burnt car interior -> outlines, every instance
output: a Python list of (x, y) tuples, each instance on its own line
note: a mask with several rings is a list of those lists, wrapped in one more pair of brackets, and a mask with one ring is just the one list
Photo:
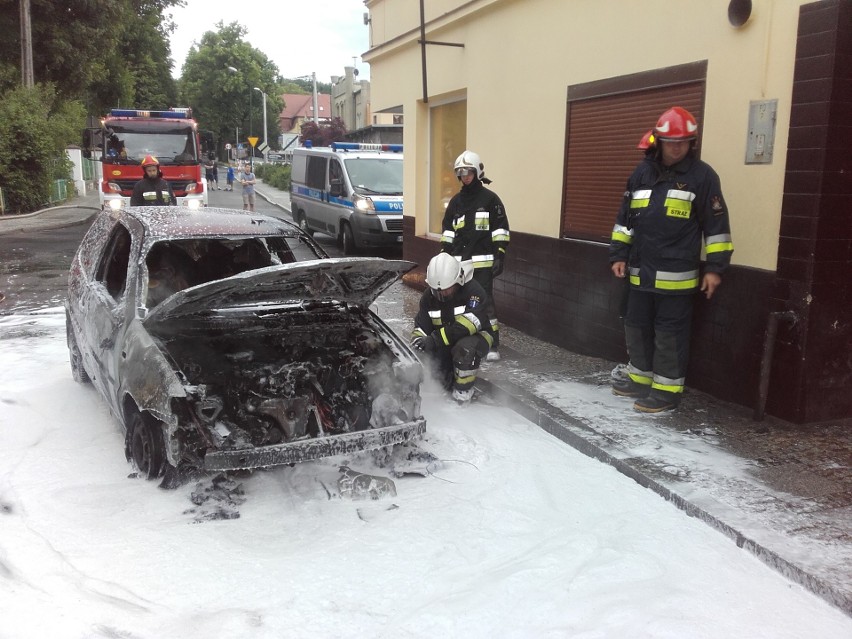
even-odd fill
[(240, 239), (214, 238), (162, 241), (153, 245), (145, 259), (149, 275), (147, 305), (152, 308), (174, 293), (189, 287), (226, 278), (244, 272), (274, 265), (291, 263), (297, 261), (292, 249), (283, 237)]

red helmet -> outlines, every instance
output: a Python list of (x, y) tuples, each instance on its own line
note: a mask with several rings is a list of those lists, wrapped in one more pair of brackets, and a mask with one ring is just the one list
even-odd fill
[(654, 129), (657, 139), (662, 140), (692, 140), (697, 137), (698, 129), (697, 123), (693, 115), (688, 111), (679, 106), (675, 106), (666, 111), (660, 116)]
[(638, 149), (642, 150), (646, 150), (655, 145), (656, 141), (653, 130), (649, 130), (649, 131), (645, 133), (637, 146)]
[(144, 168), (148, 166), (159, 166), (159, 162), (154, 156), (150, 155), (146, 155), (142, 161), (140, 165)]

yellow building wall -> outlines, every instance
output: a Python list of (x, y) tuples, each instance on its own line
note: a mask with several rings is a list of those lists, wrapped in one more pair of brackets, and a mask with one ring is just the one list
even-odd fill
[[(727, 19), (728, 0), (426, 0), (427, 40), (465, 44), (463, 48), (429, 45), (427, 51), (429, 105), (460, 95), (467, 97), (467, 146), (481, 155), (493, 188), (505, 203), (512, 230), (552, 237), (559, 236), (564, 164), (567, 87), (571, 85), (703, 60), (708, 60), (701, 157), (718, 171), (730, 211), (735, 244), (734, 263), (774, 270), (776, 263), (799, 5), (797, 0), (754, 0), (751, 18), (742, 28), (732, 28)], [(370, 63), (374, 111), (402, 104), (405, 114), (405, 189), (407, 213), (416, 212), (416, 234), (426, 233), (426, 208), (428, 165), (428, 105), (423, 105), (418, 1), (410, 0), (371, 0), (366, 3), (371, 15), (371, 48), (363, 58)], [(745, 165), (750, 100), (778, 99), (773, 164)]]

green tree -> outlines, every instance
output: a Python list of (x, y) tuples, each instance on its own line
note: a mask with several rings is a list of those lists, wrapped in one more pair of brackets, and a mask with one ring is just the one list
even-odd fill
[[(34, 73), (36, 82), (52, 84), (61, 98), (82, 100), (90, 114), (101, 115), (111, 106), (123, 105), (128, 106), (139, 100), (146, 103), (140, 106), (168, 106), (176, 95), (176, 86), (170, 74), (172, 66), (168, 36), (175, 26), (165, 15), (167, 8), (184, 5), (183, 0), (30, 0)], [(7, 36), (0, 40), (0, 93), (21, 85), (20, 61), (21, 53), (19, 17), (19, 0), (0, 0), (0, 30)]]
[(0, 185), (4, 191), (8, 208), (16, 212), (29, 212), (48, 202), (51, 180), (70, 177), (70, 164), (64, 151), (69, 143), (77, 141), (85, 119), (83, 104), (62, 98), (52, 85), (37, 84), (34, 88), (19, 87), (4, 93), (0, 101)]
[(278, 83), (278, 68), (265, 54), (245, 41), (246, 28), (236, 22), (226, 25), (220, 21), (216, 26), (217, 30), (205, 32), (199, 43), (191, 48), (182, 69), (179, 85), (183, 102), (192, 107), (200, 128), (213, 131), (216, 137), (220, 156), (224, 155), (224, 142), (235, 141), (236, 127), (240, 128), (240, 142), (245, 143), (250, 133), (262, 139), (263, 127), (262, 95), (253, 88), (258, 87), (267, 94), (267, 110), (268, 134), (270, 142), (277, 140), (279, 134), (278, 115), (282, 108)]

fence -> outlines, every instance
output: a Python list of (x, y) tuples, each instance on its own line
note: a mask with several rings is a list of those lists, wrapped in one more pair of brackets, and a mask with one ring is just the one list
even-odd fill
[(96, 172), (95, 163), (93, 160), (86, 158), (82, 158), (82, 172), (84, 181), (92, 181), (96, 179)]
[(67, 199), (67, 180), (63, 179), (59, 179), (54, 181), (51, 187), (49, 201), (51, 204), (64, 201)]

